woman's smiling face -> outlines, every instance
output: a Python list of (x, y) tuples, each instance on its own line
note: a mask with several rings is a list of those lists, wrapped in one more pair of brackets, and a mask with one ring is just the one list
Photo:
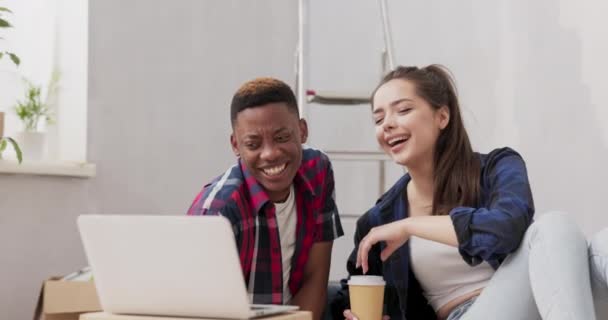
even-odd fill
[(446, 127), (449, 120), (449, 112), (446, 107), (435, 109), (424, 99), (417, 95), (415, 86), (412, 82), (401, 79), (393, 79), (380, 86), (376, 91), (373, 97), (373, 118), (375, 125), (376, 139), (384, 151), (397, 163), (404, 166), (415, 166), (422, 161), (433, 161), (434, 149), (441, 130)]

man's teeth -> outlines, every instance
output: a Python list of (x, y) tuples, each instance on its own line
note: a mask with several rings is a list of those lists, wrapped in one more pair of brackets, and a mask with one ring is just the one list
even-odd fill
[(278, 166), (268, 168), (264, 168), (263, 171), (266, 174), (271, 176), (279, 174), (285, 169), (286, 165), (287, 164), (283, 164)]

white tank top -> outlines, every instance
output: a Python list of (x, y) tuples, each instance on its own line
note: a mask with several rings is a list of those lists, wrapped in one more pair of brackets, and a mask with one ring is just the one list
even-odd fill
[(412, 236), (409, 241), (411, 259), (410, 262), (412, 269), (423, 290), (423, 294), (434, 309), (436, 311), (452, 300), (458, 297), (486, 286), (495, 271), (486, 261), (474, 267), (469, 266), (462, 258), (458, 251), (458, 248), (447, 245), (441, 243)]

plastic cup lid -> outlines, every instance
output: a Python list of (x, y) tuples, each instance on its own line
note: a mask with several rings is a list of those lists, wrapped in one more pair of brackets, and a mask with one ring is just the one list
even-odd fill
[(351, 276), (348, 282), (348, 285), (373, 286), (378, 285), (385, 285), (385, 281), (384, 281), (382, 276), (368, 276), (362, 275), (364, 276)]

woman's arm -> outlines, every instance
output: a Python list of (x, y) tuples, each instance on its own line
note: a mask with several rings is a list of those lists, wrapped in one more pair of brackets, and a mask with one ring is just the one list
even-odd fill
[(416, 216), (397, 221), (377, 227), (372, 228), (368, 234), (363, 238), (359, 244), (356, 266), (362, 268), (364, 273), (368, 273), (369, 267), (368, 261), (370, 249), (380, 241), (384, 241), (386, 245), (380, 254), (381, 261), (386, 261), (391, 254), (407, 242), (412, 235), (419, 237), (457, 247), (458, 243), (456, 233), (450, 216)]
[(438, 242), (455, 247), (459, 245), (456, 232), (452, 220), (449, 216), (417, 216), (415, 217), (410, 217), (404, 220), (403, 219), (404, 227), (404, 231), (411, 236), (414, 236), (425, 239)]
[(494, 267), (498, 267), (498, 262), (517, 249), (527, 229), (532, 221), (534, 213), (534, 207), (531, 190), (524, 161), (519, 154), (509, 148), (503, 148), (489, 154), (482, 176), (486, 191), (485, 202), (478, 207), (458, 207), (451, 210), (449, 214), (453, 222), (459, 245), (459, 251), (468, 264), (475, 265), (485, 261), (490, 262)]
[(483, 261), (494, 261), (505, 257), (519, 246), (525, 232), (532, 221), (534, 206), (524, 161), (515, 151), (506, 148), (489, 155), (484, 177), (489, 199), (479, 207), (457, 207), (451, 210), (449, 216), (420, 216), (412, 217), (374, 228), (360, 242), (357, 255), (357, 266), (361, 266), (366, 273), (368, 269), (368, 252), (372, 246), (381, 241), (385, 241), (386, 245), (380, 256), (383, 262), (412, 235), (458, 247), (465, 261), (473, 266)]

